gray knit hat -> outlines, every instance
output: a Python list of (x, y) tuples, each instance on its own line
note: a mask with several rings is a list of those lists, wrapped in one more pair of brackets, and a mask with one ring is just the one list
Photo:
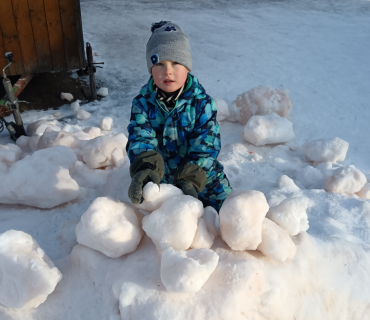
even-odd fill
[(167, 60), (177, 62), (185, 66), (190, 72), (192, 68), (192, 58), (191, 56), (189, 39), (179, 26), (169, 21), (161, 21), (161, 22), (153, 24), (151, 30), (152, 34), (147, 44), (146, 51), (146, 57), (148, 70), (151, 75), (151, 67), (161, 61)]

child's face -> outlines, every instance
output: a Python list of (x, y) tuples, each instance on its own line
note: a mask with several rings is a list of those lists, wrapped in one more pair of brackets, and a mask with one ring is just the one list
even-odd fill
[(176, 62), (170, 61), (161, 61), (152, 67), (152, 73), (155, 84), (161, 89), (166, 92), (173, 92), (177, 90), (183, 86), (187, 78), (188, 73), (188, 69), (184, 66)]

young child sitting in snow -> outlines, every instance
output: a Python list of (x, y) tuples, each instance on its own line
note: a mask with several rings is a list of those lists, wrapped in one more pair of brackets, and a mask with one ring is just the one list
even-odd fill
[(140, 89), (140, 94), (133, 99), (130, 122), (128, 128), (129, 136), (126, 149), (130, 162), (130, 173), (132, 180), (128, 193), (132, 203), (141, 203), (143, 199), (143, 188), (147, 182), (172, 184), (180, 188), (186, 195), (190, 195), (202, 201), (204, 207), (211, 206), (219, 211), (225, 199), (232, 189), (224, 172), (222, 164), (216, 160), (221, 148), (219, 128), (216, 118), (217, 112), (215, 101), (208, 95), (195, 76), (190, 73), (192, 66), (189, 39), (179, 26), (169, 21), (162, 21), (151, 26), (152, 34), (146, 46), (146, 57), (148, 70), (151, 75), (148, 83)]

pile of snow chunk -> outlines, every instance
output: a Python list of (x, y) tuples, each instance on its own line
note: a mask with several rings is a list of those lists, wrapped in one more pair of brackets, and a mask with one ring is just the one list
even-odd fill
[(237, 96), (236, 100), (230, 105), (230, 110), (232, 114), (230, 120), (235, 122), (238, 121), (242, 124), (245, 125), (252, 116), (259, 115), (266, 115), (273, 112), (282, 117), (289, 117), (293, 104), (292, 100), (289, 98), (288, 91), (283, 91), (270, 87), (261, 87), (252, 88), (252, 89)]
[(50, 208), (77, 198), (80, 194), (80, 189), (76, 181), (72, 179), (70, 175), (77, 160), (76, 156), (72, 150), (63, 146), (58, 146), (52, 148), (40, 150), (16, 162), (0, 180), (0, 203), (9, 204), (21, 204), (43, 208)]
[(11, 143), (10, 143), (6, 145), (0, 145), (0, 170), (2, 166), (10, 167), (21, 158), (22, 154), (22, 151), (20, 147), (15, 144)]
[(113, 125), (113, 119), (110, 117), (103, 117), (100, 121), (100, 128), (101, 130), (110, 131), (112, 129)]
[(285, 230), (286, 230), (289, 235), (294, 236), (303, 231), (308, 230), (309, 226), (308, 217), (306, 211), (310, 203), (309, 199), (305, 197), (297, 197), (283, 200), (280, 204), (274, 207), (271, 207), (267, 214), (267, 217), (278, 225)]
[(58, 121), (55, 120), (51, 121), (43, 120), (40, 120), (36, 121), (27, 125), (27, 129), (26, 130), (27, 136), (31, 137), (32, 136), (36, 134), (41, 134), (48, 128), (49, 128), (54, 131), (61, 131), (61, 128), (57, 126)]
[(187, 251), (175, 251), (172, 247), (168, 248), (162, 253), (160, 274), (162, 282), (166, 288), (168, 292), (194, 293), (198, 292), (209, 278), (216, 268), (218, 263), (219, 257), (215, 252), (209, 249), (194, 249)]
[(269, 206), (263, 193), (258, 191), (250, 190), (233, 190), (227, 197), (220, 210), (220, 228), (222, 239), (228, 244), (231, 249), (238, 251), (251, 250), (255, 250), (262, 240), (261, 236), (262, 230), (262, 223), (269, 209)]
[(111, 258), (117, 258), (125, 254), (135, 251), (142, 237), (141, 224), (142, 214), (127, 203), (121, 203), (105, 197), (101, 197), (94, 200), (86, 212), (81, 216), (81, 220), (76, 227), (76, 231), (77, 241), (81, 244), (101, 252)]
[(364, 199), (370, 199), (370, 183), (366, 183), (360, 191), (356, 193), (357, 196)]
[(191, 248), (201, 249), (202, 248), (210, 248), (213, 244), (215, 237), (217, 237), (219, 228), (219, 217), (217, 211), (212, 207), (209, 206), (204, 209), (204, 215), (198, 220), (198, 224)]
[(257, 248), (260, 252), (272, 259), (283, 262), (289, 259), (293, 259), (295, 255), (297, 249), (294, 243), (286, 231), (269, 219), (265, 218), (262, 224), (262, 241)]
[(293, 129), (293, 124), (287, 118), (281, 117), (275, 113), (270, 113), (270, 114), (259, 116), (254, 116), (250, 118), (244, 128), (243, 137), (246, 141), (258, 146), (270, 144), (284, 143), (294, 139), (295, 135)]
[(349, 143), (339, 138), (335, 137), (330, 139), (319, 139), (308, 142), (302, 145), (302, 151), (308, 161), (315, 162), (331, 162), (344, 161), (349, 147)]
[(340, 167), (333, 170), (331, 175), (325, 176), (324, 181), (324, 186), (325, 190), (329, 192), (340, 193), (353, 194), (359, 192), (364, 186), (367, 182), (366, 176), (359, 170), (355, 166), (351, 165), (347, 167)]
[(137, 208), (146, 211), (150, 213), (160, 208), (165, 201), (175, 196), (183, 195), (182, 190), (170, 184), (160, 184), (160, 186), (152, 182), (148, 182), (143, 189), (143, 195), (144, 201), (140, 204), (134, 204)]
[(81, 148), (81, 156), (83, 160), (87, 165), (91, 169), (95, 169), (104, 167), (114, 165), (118, 167), (123, 165), (124, 160), (124, 155), (123, 151), (127, 143), (127, 138), (122, 132), (114, 137), (104, 136), (99, 136), (93, 139), (86, 141)]
[(311, 166), (306, 166), (305, 168), (298, 172), (296, 179), (304, 188), (309, 189), (323, 189), (323, 185), (324, 177), (323, 173), (318, 169)]
[(39, 140), (38, 139), (37, 148), (39, 150), (54, 147), (59, 145), (68, 147), (68, 148), (72, 149), (79, 148), (80, 146), (80, 141), (76, 136), (75, 134), (71, 132), (61, 131), (54, 131), (46, 130)]
[(201, 202), (193, 197), (186, 195), (178, 195), (180, 196), (175, 196), (164, 202), (161, 207), (143, 218), (143, 229), (152, 240), (159, 252), (161, 252), (170, 247), (178, 251), (183, 250), (187, 250), (192, 244), (197, 229), (198, 219), (204, 214), (203, 206)]
[(20, 136), (16, 141), (16, 145), (25, 153), (32, 153), (37, 150), (37, 145), (40, 138), (41, 134), (36, 134), (30, 137), (28, 136)]
[(21, 231), (10, 230), (0, 234), (0, 304), (10, 308), (36, 308), (47, 299), (48, 295), (53, 292), (57, 284), (62, 279), (62, 275), (50, 259), (39, 246), (37, 242), (28, 234)]
[(69, 93), (64, 93), (62, 92), (60, 96), (61, 100), (66, 100), (70, 102), (71, 101), (74, 99), (73, 95)]
[(222, 121), (227, 120), (230, 116), (231, 115), (230, 112), (228, 105), (224, 100), (215, 98), (214, 100), (216, 104), (217, 110), (217, 121), (221, 122)]

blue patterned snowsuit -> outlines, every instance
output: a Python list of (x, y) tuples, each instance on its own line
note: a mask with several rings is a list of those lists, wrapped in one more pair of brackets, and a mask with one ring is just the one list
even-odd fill
[(133, 99), (130, 123), (128, 127), (129, 137), (126, 149), (131, 164), (138, 154), (148, 151), (156, 151), (162, 155), (165, 165), (165, 173), (161, 183), (173, 183), (174, 176), (180, 164), (189, 163), (194, 163), (205, 171), (207, 178), (206, 186), (199, 194), (199, 198), (205, 206), (210, 205), (218, 211), (226, 197), (232, 191), (228, 180), (223, 171), (223, 166), (217, 159), (221, 146), (219, 128), (216, 118), (217, 111), (215, 102), (210, 96), (206, 94), (204, 89), (199, 83), (197, 78), (189, 73), (187, 86), (177, 101), (173, 110), (169, 112), (164, 103), (156, 99), (156, 93), (153, 89), (153, 78), (140, 90), (140, 94)]

